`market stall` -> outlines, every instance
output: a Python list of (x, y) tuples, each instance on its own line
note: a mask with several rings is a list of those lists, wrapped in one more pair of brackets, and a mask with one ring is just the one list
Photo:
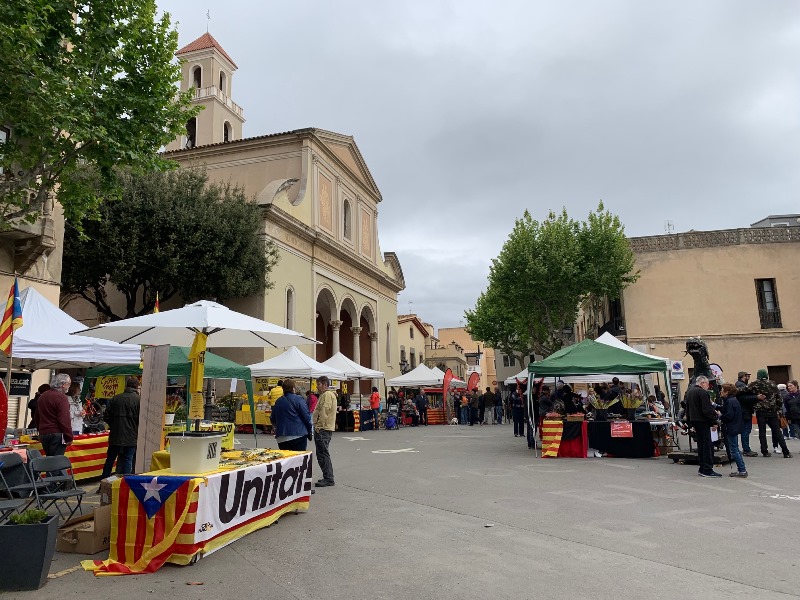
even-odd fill
[(252, 532), (271, 525), (287, 512), (308, 511), (312, 482), (312, 456), (310, 452), (294, 452), (275, 450), (256, 450), (225, 453), (218, 470), (202, 476), (174, 473), (169, 469), (122, 477), (112, 484), (112, 519), (109, 558), (103, 561), (93, 560), (83, 561), (82, 567), (98, 576), (153, 573), (166, 562), (183, 565), (190, 564)]
[[(542, 361), (531, 363), (528, 368), (529, 378), (558, 377), (565, 380), (569, 377), (609, 377), (638, 376), (650, 373), (663, 373), (666, 381), (668, 366), (665, 360), (590, 340), (585, 340), (579, 343), (560, 350)], [(630, 437), (627, 431), (628, 427), (618, 427), (612, 422), (597, 421), (584, 423), (589, 447), (614, 456), (651, 457), (654, 453), (653, 435), (649, 420), (633, 421), (624, 421), (630, 426)], [(551, 449), (550, 456), (558, 456), (557, 448), (554, 453)], [(543, 446), (547, 427), (543, 427)], [(558, 428), (551, 422), (550, 427), (553, 431)]]

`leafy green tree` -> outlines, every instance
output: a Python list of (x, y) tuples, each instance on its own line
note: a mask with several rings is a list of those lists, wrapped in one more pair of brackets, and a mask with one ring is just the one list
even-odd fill
[(0, 179), (0, 230), (22, 220), (34, 221), (52, 191), (63, 208), (67, 219), (78, 224), (86, 214), (94, 215), (101, 201), (118, 194), (113, 168), (123, 166), (141, 170), (164, 169), (170, 164), (158, 157), (158, 150), (184, 130), (185, 124), (197, 111), (189, 106), (191, 93), (177, 94), (176, 84), (180, 79), (180, 68), (174, 56), (177, 46), (177, 34), (167, 13), (158, 18), (155, 0), (16, 0), (0, 3), (0, 71), (3, 81), (0, 91), (0, 123), (8, 134), (0, 145), (0, 166), (5, 176)]
[(467, 327), (472, 337), (511, 356), (517, 356), (523, 361), (532, 353), (548, 355), (562, 347), (565, 339), (564, 332), (572, 330), (581, 304), (594, 306), (604, 298), (618, 299), (625, 288), (638, 278), (634, 271), (634, 257), (624, 233), (624, 228), (617, 216), (610, 213), (600, 204), (583, 223), (569, 217), (565, 209), (558, 214), (551, 212), (543, 222), (538, 222), (527, 212), (518, 220), (497, 258), (492, 261), (487, 289), (480, 295), (473, 310), (466, 311)]
[[(152, 312), (157, 291), (161, 300), (167, 300), (177, 294), (186, 302), (211, 298), (218, 301), (261, 293), (272, 286), (267, 277), (278, 259), (277, 247), (264, 236), (260, 207), (246, 198), (242, 190), (229, 185), (209, 184), (206, 171), (192, 169), (138, 175), (126, 172), (119, 174), (122, 196), (100, 204), (100, 219), (84, 219), (82, 233), (76, 228), (68, 227), (65, 238), (62, 280), (66, 292), (76, 294), (94, 305), (100, 313), (116, 320)], [(115, 287), (125, 298), (124, 310), (115, 309), (108, 295), (109, 285)]]

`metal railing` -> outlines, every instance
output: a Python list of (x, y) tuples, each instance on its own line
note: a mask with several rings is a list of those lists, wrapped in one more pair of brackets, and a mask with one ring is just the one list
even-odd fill
[(759, 314), (761, 326), (762, 329), (779, 328), (783, 328), (782, 323), (780, 309), (776, 308), (774, 309), (759, 309)]
[(239, 105), (234, 102), (218, 88), (215, 86), (208, 86), (210, 87), (196, 88), (195, 97), (200, 98), (215, 97), (237, 115), (241, 117), (243, 116), (243, 110)]

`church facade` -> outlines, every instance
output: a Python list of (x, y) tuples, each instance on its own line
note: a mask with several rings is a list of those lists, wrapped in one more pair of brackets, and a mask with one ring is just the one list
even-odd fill
[[(243, 188), (262, 208), (264, 232), (279, 248), (279, 261), (269, 276), (274, 286), (261, 295), (227, 301), (231, 308), (314, 336), (322, 344), (299, 348), (321, 362), (339, 351), (360, 364), (386, 372), (387, 379), (400, 374), (397, 352), (397, 295), (405, 286), (401, 266), (395, 254), (381, 251), (378, 233), (378, 215), (382, 196), (354, 140), (349, 136), (314, 128), (242, 138), (243, 109), (231, 100), (235, 63), (210, 34), (205, 34), (176, 53), (183, 62), (183, 89), (196, 88), (195, 102), (205, 107), (187, 126), (187, 133), (168, 146), (164, 156), (184, 167), (204, 167), (211, 181), (230, 182)], [(281, 350), (242, 349), (222, 353), (242, 364), (251, 364), (279, 354)]]

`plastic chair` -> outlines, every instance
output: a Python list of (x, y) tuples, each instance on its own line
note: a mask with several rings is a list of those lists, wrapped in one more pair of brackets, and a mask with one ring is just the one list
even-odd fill
[[(39, 507), (45, 511), (51, 506), (55, 506), (61, 518), (65, 518), (61, 508), (62, 503), (68, 513), (66, 520), (70, 520), (77, 511), (82, 515), (82, 499), (86, 491), (76, 486), (71, 461), (65, 456), (46, 456), (39, 458), (35, 458), (30, 461), (30, 465), (34, 478), (36, 501)], [(76, 504), (72, 506), (69, 500), (75, 500)], [(41, 489), (40, 484), (45, 486)]]
[(14, 466), (21, 464), (21, 459), (17, 454), (10, 453), (20, 461), (11, 461), (15, 465), (8, 465), (9, 462), (5, 456), (0, 461), (0, 481), (1, 491), (8, 495), (9, 499), (0, 499), (0, 523), (5, 522), (13, 512), (17, 511), (22, 507), (28, 505), (30, 502), (22, 498), (14, 498), (10, 490), (10, 487), (5, 477), (4, 471), (10, 470)]

